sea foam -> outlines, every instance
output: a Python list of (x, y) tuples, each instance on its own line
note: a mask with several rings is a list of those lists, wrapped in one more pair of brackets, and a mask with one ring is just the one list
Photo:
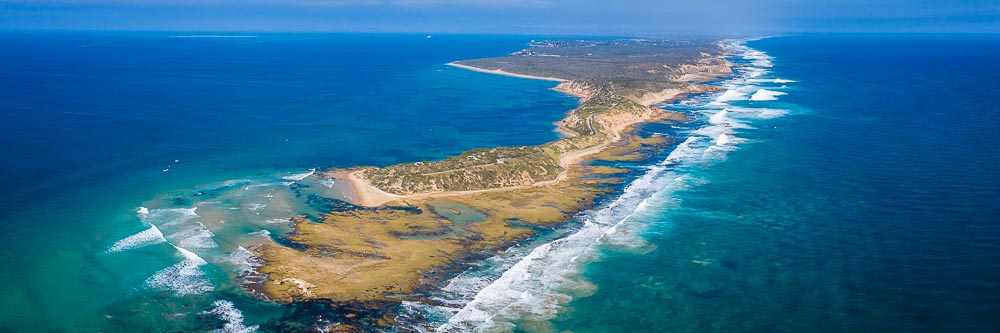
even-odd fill
[(173, 243), (182, 248), (191, 249), (197, 249), (216, 248), (218, 245), (213, 238), (215, 234), (202, 224), (199, 223), (191, 227), (167, 236)]
[(294, 181), (300, 181), (308, 177), (313, 175), (316, 171), (316, 169), (311, 169), (307, 172), (297, 174), (293, 174), (288, 176), (281, 177), (282, 179)]
[(184, 260), (158, 272), (146, 280), (146, 285), (152, 288), (171, 291), (178, 295), (182, 295), (197, 294), (213, 290), (214, 289), (210, 281), (205, 277), (201, 267), (207, 264), (207, 261), (193, 252), (180, 247), (173, 246), (184, 258)]
[(252, 252), (240, 245), (236, 250), (224, 257), (225, 261), (237, 267), (237, 275), (245, 281), (243, 282), (261, 282), (267, 277), (264, 275), (257, 271), (257, 269), (265, 265), (264, 261)]
[(150, 211), (150, 213), (144, 219), (146, 222), (164, 227), (181, 224), (199, 217), (197, 214), (197, 207), (190, 208), (155, 209)]
[(731, 89), (726, 91), (715, 100), (717, 102), (727, 102), (737, 100), (746, 100), (748, 96), (744, 93), (734, 89)]
[(218, 333), (247, 333), (257, 331), (258, 327), (257, 325), (249, 326), (245, 326), (243, 313), (231, 302), (226, 300), (218, 300), (212, 303), (213, 309), (206, 312), (216, 316), (224, 323), (222, 328), (215, 330)]
[(109, 253), (119, 252), (123, 251), (167, 242), (167, 241), (163, 234), (155, 225), (151, 225), (148, 229), (127, 237), (116, 242), (106, 250)]
[(464, 332), (477, 328), (486, 331), (501, 331), (512, 330), (514, 319), (544, 320), (552, 318), (559, 306), (576, 296), (592, 291), (592, 286), (577, 276), (578, 266), (583, 263), (579, 258), (587, 256), (592, 246), (613, 229), (623, 223), (642, 206), (643, 201), (664, 185), (659, 176), (666, 168), (662, 166), (652, 166), (643, 176), (629, 184), (622, 195), (606, 207), (583, 218), (583, 225), (575, 233), (536, 248), (481, 291), (446, 323), (438, 329), (444, 332)]
[(764, 89), (760, 89), (751, 96), (750, 101), (769, 101), (778, 100), (777, 96), (788, 95), (784, 92), (775, 91)]
[[(704, 167), (710, 165), (734, 145), (744, 141), (732, 135), (736, 129), (753, 129), (736, 118), (747, 117), (754, 119), (765, 118), (779, 115), (779, 110), (742, 108), (735, 114), (727, 108), (732, 106), (724, 102), (746, 100), (746, 93), (740, 92), (755, 88), (748, 84), (767, 74), (773, 64), (770, 56), (747, 47), (741, 42), (730, 42), (727, 47), (751, 63), (747, 66), (739, 69), (739, 75), (726, 83), (727, 91), (713, 100), (706, 101), (704, 106), (711, 107), (724, 104), (727, 109), (698, 111), (707, 118), (704, 126), (688, 133), (688, 137), (682, 142), (659, 164), (648, 168), (645, 174), (628, 185), (623, 194), (605, 207), (581, 216), (582, 224), (575, 232), (563, 238), (538, 246), (526, 254), (511, 256), (506, 253), (495, 257), (518, 260), (511, 264), (500, 264), (506, 270), (494, 279), (480, 275), (463, 273), (451, 281), (445, 290), (452, 294), (462, 296), (458, 303), (465, 302), (448, 321), (437, 328), (438, 332), (476, 332), (512, 331), (516, 322), (545, 320), (553, 318), (559, 307), (578, 295), (586, 294), (594, 288), (579, 277), (580, 266), (592, 259), (598, 244), (637, 246), (644, 243), (638, 233), (642, 225), (670, 203), (673, 192), (690, 185), (704, 183), (679, 172), (695, 166)], [(410, 311), (441, 314), (457, 301), (450, 301), (434, 307), (423, 304), (409, 304), (405, 307)], [(759, 99), (770, 94), (764, 89), (759, 89), (754, 95)], [(772, 92), (774, 97), (785, 93)], [(480, 289), (471, 297), (470, 291)]]

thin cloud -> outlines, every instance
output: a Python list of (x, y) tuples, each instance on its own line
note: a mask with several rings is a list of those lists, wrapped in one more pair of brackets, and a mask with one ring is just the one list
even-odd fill
[(302, 5), (313, 7), (350, 7), (373, 6), (378, 6), (387, 4), (385, 1), (377, 0), (322, 0), (318, 1), (310, 1), (302, 3)]
[(408, 8), (460, 7), (480, 7), (503, 8), (531, 8), (548, 7), (553, 5), (552, 1), (544, 0), (317, 0), (303, 3), (303, 5), (321, 7), (361, 7), (386, 6)]

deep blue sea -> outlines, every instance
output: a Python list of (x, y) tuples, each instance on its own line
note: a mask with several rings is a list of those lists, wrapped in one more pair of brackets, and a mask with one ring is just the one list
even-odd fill
[[(1000, 37), (987, 35), (813, 35), (726, 42), (737, 74), (717, 84), (727, 90), (662, 106), (691, 116), (687, 123), (647, 125), (645, 132), (675, 135), (678, 145), (638, 167), (640, 176), (623, 189), (623, 194), (576, 218), (575, 228), (558, 241), (518, 246), (459, 276), (444, 290), (445, 306), (406, 304), (423, 325), (460, 331), (473, 327), (522, 332), (833, 332), (877, 331), (992, 332), (1000, 326), (1000, 209), (1000, 116)], [(287, 232), (284, 218), (297, 213), (317, 214), (323, 209), (295, 199), (300, 194), (329, 195), (338, 188), (309, 176), (312, 168), (385, 164), (443, 158), (469, 148), (543, 143), (557, 137), (552, 124), (576, 105), (576, 99), (549, 90), (555, 83), (490, 75), (445, 67), (449, 61), (506, 54), (526, 46), (531, 37), (504, 36), (269, 34), (251, 38), (173, 38), (171, 33), (7, 33), (0, 36), (0, 185), (5, 189), (0, 210), (0, 331), (33, 332), (60, 329), (83, 332), (250, 330), (288, 310), (252, 299), (235, 284), (255, 263), (239, 245)]]

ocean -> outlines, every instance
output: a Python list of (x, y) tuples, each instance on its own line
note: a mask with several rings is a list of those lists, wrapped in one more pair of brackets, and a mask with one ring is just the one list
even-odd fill
[[(264, 34), (254, 38), (185, 38), (176, 33), (41, 32), (0, 34), (0, 150), (5, 162), (0, 165), (0, 185), (5, 189), (0, 211), (0, 328), (34, 332), (58, 329), (93, 332), (184, 331), (213, 328), (215, 301), (232, 302), (245, 313), (248, 327), (284, 313), (282, 308), (255, 301), (232, 283), (249, 264), (238, 244), (247, 238), (288, 233), (287, 218), (300, 213), (319, 214), (324, 203), (304, 199), (335, 190), (306, 177), (314, 169), (442, 159), (472, 148), (546, 143), (559, 137), (552, 124), (577, 105), (576, 98), (550, 90), (556, 83), (491, 75), (444, 66), (451, 61), (504, 54), (527, 47), (529, 37), (365, 34)], [(195, 209), (194, 193), (209, 203)]]
[(1000, 325), (1000, 206), (1000, 158), (997, 101), (1000, 96), (1000, 38), (990, 35), (816, 35), (769, 38), (734, 46), (733, 60), (739, 64), (736, 78), (721, 83), (729, 91), (664, 107), (691, 113), (695, 118), (684, 130), (697, 148), (678, 146), (679, 163), (666, 158), (665, 180), (622, 225), (633, 229), (624, 235), (612, 233), (592, 248), (585, 263), (574, 266), (572, 272), (595, 287), (560, 303), (559, 311), (541, 316), (537, 326), (558, 331), (589, 332), (996, 332)]
[[(409, 329), (430, 331), (609, 332), (997, 331), (1000, 308), (1000, 183), (996, 101), (1000, 93), (1000, 38), (989, 35), (807, 35), (726, 41), (736, 75), (717, 83), (727, 91), (696, 96), (661, 107), (689, 114), (690, 122), (644, 125), (644, 131), (675, 136), (677, 146), (635, 167), (642, 171), (616, 196), (577, 216), (561, 238), (519, 245), (456, 277), (441, 293), (438, 305), (410, 302), (400, 320)], [(557, 138), (552, 123), (577, 104), (575, 99), (549, 90), (554, 82), (511, 78), (448, 68), (445, 62), (510, 53), (526, 46), (531, 37), (356, 34), (267, 34), (252, 38), (174, 38), (171, 33), (8, 33), (0, 36), (0, 134), (6, 163), (0, 164), (0, 183), (6, 190), (0, 209), (0, 261), (0, 329), (15, 331), (252, 331), (297, 311), (248, 297), (233, 281), (251, 278), (255, 262), (239, 244), (284, 233), (291, 214), (320, 214), (337, 186), (311, 178), (312, 169), (439, 159), (475, 147), (539, 144)]]

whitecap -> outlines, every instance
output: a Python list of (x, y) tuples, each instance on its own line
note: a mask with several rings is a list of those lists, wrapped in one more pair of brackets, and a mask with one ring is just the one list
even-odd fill
[(715, 140), (715, 145), (719, 146), (723, 146), (730, 142), (730, 139), (728, 135), (724, 133), (721, 133)]
[(206, 278), (204, 273), (200, 268), (208, 263), (205, 260), (196, 254), (186, 249), (180, 247), (174, 246), (182, 255), (185, 259), (180, 262), (162, 270), (156, 273), (145, 281), (146, 285), (152, 288), (171, 291), (178, 295), (200, 294), (214, 289), (210, 281)]
[(701, 155), (701, 150), (694, 145), (699, 141), (700, 138), (694, 136), (690, 136), (681, 143), (667, 156), (665, 160), (661, 162), (661, 165), (676, 164), (683, 162), (683, 161), (691, 159)]
[(721, 95), (714, 100), (717, 102), (725, 102), (737, 100), (746, 100), (748, 95), (735, 89), (729, 89)]
[(781, 117), (786, 115), (789, 113), (787, 110), (775, 109), (758, 109), (759, 113), (755, 116), (760, 119), (769, 119)]
[(213, 238), (215, 234), (202, 224), (199, 223), (189, 228), (175, 233), (166, 237), (169, 239), (176, 245), (183, 248), (192, 249), (197, 249), (216, 248), (218, 245)]
[(311, 169), (307, 172), (297, 174), (293, 174), (288, 176), (281, 177), (282, 179), (294, 181), (300, 181), (306, 178), (315, 174), (316, 169)]
[(770, 101), (777, 100), (777, 96), (788, 95), (785, 92), (773, 91), (765, 89), (760, 89), (751, 96), (750, 101)]
[(265, 265), (264, 261), (252, 252), (240, 245), (236, 250), (224, 257), (224, 261), (228, 262), (236, 267), (238, 276), (242, 278), (246, 282), (261, 282), (267, 276), (260, 273), (257, 269)]
[(727, 117), (728, 115), (729, 110), (728, 109), (724, 109), (714, 114), (709, 117), (709, 122), (713, 124), (723, 124), (731, 122), (731, 119)]
[(213, 309), (205, 312), (216, 316), (224, 323), (222, 328), (216, 330), (213, 332), (222, 333), (247, 333), (257, 331), (258, 327), (257, 325), (249, 326), (245, 326), (243, 313), (231, 302), (227, 300), (218, 300), (212, 303)]
[[(645, 174), (628, 185), (623, 194), (607, 206), (582, 217), (582, 226), (570, 235), (537, 247), (524, 255), (509, 256), (505, 254), (496, 256), (516, 260), (512, 265), (502, 265), (503, 273), (496, 277), (463, 273), (451, 281), (444, 291), (462, 296), (458, 303), (465, 303), (449, 320), (438, 327), (439, 332), (492, 332), (513, 330), (515, 322), (553, 319), (560, 306), (575, 297), (589, 292), (593, 287), (579, 277), (580, 266), (596, 255), (594, 244), (606, 244), (632, 246), (643, 243), (638, 234), (647, 213), (654, 207), (658, 209), (671, 202), (672, 192), (687, 186), (699, 184), (692, 177), (677, 174), (688, 167), (716, 161), (737, 144), (744, 141), (733, 135), (734, 129), (750, 129), (748, 125), (737, 121), (734, 117), (764, 117), (779, 114), (774, 110), (743, 109), (739, 115), (734, 115), (728, 109), (720, 111), (708, 110), (700, 113), (708, 117), (708, 125), (693, 131), (657, 166), (649, 167)], [(738, 76), (726, 83), (728, 90), (706, 104), (713, 107), (728, 101), (747, 99), (746, 94), (740, 90), (755, 88), (744, 84), (766, 74), (768, 70), (758, 67), (771, 67), (771, 58), (764, 53), (748, 48), (741, 41), (726, 45), (757, 67), (741, 67)], [(441, 313), (441, 307), (413, 304), (405, 307), (411, 311)], [(456, 302), (442, 302), (446, 307)], [(640, 223), (626, 223), (634, 220)]]
[(147, 246), (167, 242), (167, 241), (162, 233), (155, 225), (151, 225), (148, 229), (127, 237), (116, 242), (106, 250), (109, 253), (119, 252), (123, 251)]
[(268, 219), (263, 222), (265, 224), (286, 224), (291, 222), (291, 218), (271, 218), (273, 219)]
[(645, 174), (628, 185), (623, 194), (606, 207), (586, 216), (580, 229), (568, 236), (537, 247), (506, 271), (497, 279), (483, 289), (445, 324), (438, 328), (443, 332), (464, 332), (476, 328), (488, 331), (505, 331), (513, 328), (512, 320), (516, 318), (535, 320), (551, 319), (560, 305), (568, 301), (577, 294), (584, 294), (592, 291), (593, 286), (576, 276), (580, 264), (579, 257), (586, 256), (592, 245), (600, 241), (605, 234), (625, 221), (643, 206), (643, 201), (659, 189), (663, 189), (666, 178), (658, 177), (666, 169), (662, 166), (652, 166)]
[(144, 216), (143, 220), (149, 223), (161, 226), (162, 227), (181, 224), (199, 217), (197, 214), (197, 207), (191, 208), (154, 209), (150, 211), (150, 214)]

